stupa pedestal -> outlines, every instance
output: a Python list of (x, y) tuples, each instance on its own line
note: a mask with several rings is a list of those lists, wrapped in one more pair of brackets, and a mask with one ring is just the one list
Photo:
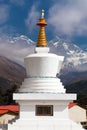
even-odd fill
[(35, 50), (35, 53), (30, 55), (25, 58), (25, 63), (27, 75), (27, 77), (21, 85), (18, 93), (13, 94), (13, 99), (20, 105), (19, 118), (17, 121), (12, 124), (8, 124), (8, 130), (20, 130), (18, 129), (25, 130), (65, 130), (63, 129), (70, 130), (83, 130), (82, 126), (78, 124), (75, 123), (69, 119), (68, 110), (68, 104), (74, 100), (76, 100), (76, 94), (65, 94), (65, 90), (64, 87), (61, 82), (56, 76), (56, 74), (60, 72), (61, 65), (63, 61), (64, 57), (55, 55), (56, 54), (49, 53), (49, 49), (47, 46), (45, 33), (44, 26), (48, 25), (47, 24), (44, 18), (44, 13), (42, 10), (42, 16), (40, 20), (37, 25), (41, 26), (40, 27), (40, 31), (36, 49)]
[[(83, 130), (81, 125), (79, 124), (77, 124), (69, 119), (68, 111), (68, 107), (67, 107), (69, 103), (76, 99), (76, 95), (74, 94), (61, 94), (53, 93), (55, 94), (49, 93), (22, 93), (18, 94), (14, 94), (14, 98), (20, 106), (20, 115), (18, 120), (12, 124), (9, 124), (8, 126), (9, 130), (19, 130), (19, 129), (23, 130), (27, 129), (25, 130), (56, 130), (60, 129), (61, 130), (65, 129), (70, 130)], [(41, 116), (38, 112), (38, 106), (40, 109), (41, 105), (43, 107), (47, 106), (52, 109), (51, 110), (47, 108), (50, 112), (44, 113), (43, 112)], [(49, 115), (44, 115), (47, 114)]]

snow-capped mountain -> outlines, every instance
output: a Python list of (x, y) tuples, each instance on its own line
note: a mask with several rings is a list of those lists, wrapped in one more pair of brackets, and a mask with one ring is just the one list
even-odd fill
[[(83, 74), (85, 73), (86, 75), (82, 77), (85, 79), (87, 77), (87, 52), (85, 52), (80, 48), (76, 45), (72, 43), (69, 43), (65, 41), (60, 39), (59, 37), (54, 37), (56, 38), (48, 42), (50, 48), (50, 52), (51, 52), (55, 53), (59, 55), (63, 55), (65, 57), (62, 67), (60, 75), (62, 75), (62, 80), (63, 78), (65, 79), (67, 78), (64, 78), (64, 77), (69, 74), (70, 75), (66, 77), (68, 77), (67, 80), (70, 81), (71, 79), (76, 80), (77, 74), (77, 72), (79, 77), (79, 74), (82, 79), (81, 75), (83, 72)], [(27, 36), (21, 35), (22, 36), (14, 37), (0, 37), (0, 55), (4, 56), (12, 60), (17, 62), (18, 63), (23, 65), (24, 61), (24, 57), (28, 55), (29, 54), (34, 52), (35, 42), (28, 38)]]
[(27, 36), (21, 35), (22, 36), (14, 37), (0, 37), (0, 55), (3, 56), (4, 56), (14, 61), (15, 61), (20, 64), (23, 65), (24, 59), (24, 57), (33, 52), (33, 49), (35, 45), (35, 42), (28, 38)]
[[(21, 35), (18, 37), (14, 37), (9, 39), (10, 43), (17, 44), (19, 44), (20, 46), (24, 46), (23, 45), (27, 47), (28, 46), (33, 46), (31, 45), (35, 42), (33, 41), (26, 36), (25, 35)], [(20, 43), (21, 43), (22, 44), (20, 44)]]
[[(75, 44), (66, 42), (58, 37), (56, 37), (56, 38), (48, 42), (51, 52), (55, 53), (59, 55), (63, 55), (65, 58), (63, 65), (63, 70), (64, 68), (67, 69), (68, 67), (68, 71), (75, 71), (73, 70), (82, 71), (87, 70), (87, 52), (85, 52), (80, 48), (76, 45)], [(35, 46), (35, 42), (28, 38), (27, 36), (22, 35), (18, 37), (12, 37), (0, 38), (0, 55), (3, 55), (16, 61), (19, 63), (21, 62), (19, 61), (23, 62), (24, 57), (29, 54), (34, 52), (33, 51)]]
[(61, 55), (65, 56), (64, 62), (63, 65), (63, 69), (67, 71), (65, 72), (76, 71), (83, 71), (87, 70), (87, 52), (85, 52), (80, 48), (76, 45), (75, 44), (66, 42), (57, 37), (55, 39), (49, 42), (50, 48), (51, 46), (51, 51), (59, 55)]
[(84, 51), (76, 45), (72, 43), (69, 43), (63, 40), (58, 37), (56, 37), (56, 38), (50, 41), (49, 43), (51, 50), (51, 52), (55, 53), (59, 55), (63, 55), (65, 57), (62, 67), (60, 74), (61, 75), (59, 75), (64, 85), (65, 84), (69, 84), (77, 82), (83, 80), (87, 80), (87, 52)]

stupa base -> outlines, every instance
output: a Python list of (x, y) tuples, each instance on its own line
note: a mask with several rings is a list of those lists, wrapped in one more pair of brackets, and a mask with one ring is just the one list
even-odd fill
[(45, 78), (41, 77), (33, 77), (31, 78), (26, 78), (20, 87), (19, 92), (33, 92), (31, 93), (36, 92), (43, 92), (47, 93), (45, 92), (49, 93), (47, 92), (52, 93), (65, 93), (65, 91), (64, 86), (63, 86), (61, 81), (59, 81), (61, 80), (55, 77), (54, 78), (52, 77), (48, 78), (50, 77), (43, 77)]
[[(12, 123), (14, 124), (8, 124), (8, 130), (20, 130), (18, 129), (25, 130), (65, 130), (63, 129), (70, 130), (84, 130), (80, 124), (77, 124), (69, 119), (68, 110), (68, 106), (69, 102), (71, 102), (76, 99), (76, 94), (60, 94), (42, 93), (15, 93), (14, 95), (13, 93), (13, 98), (20, 106), (20, 113), (19, 118), (21, 119), (15, 120), (17, 121)], [(37, 115), (37, 106), (43, 106), (41, 107), (48, 106), (52, 106), (51, 112), (52, 112), (52, 115), (46, 116), (48, 115)]]
[(25, 119), (21, 120), (21, 119), (18, 120), (12, 124), (8, 124), (8, 130), (65, 130), (63, 129), (70, 130), (84, 130), (81, 125), (74, 122), (68, 119), (62, 120), (64, 119), (57, 120), (59, 119), (50, 119), (48, 116), (48, 119), (43, 119), (43, 116), (42, 118), (38, 119), (40, 118), (36, 119), (32, 119), (31, 117), (30, 121), (28, 118), (27, 120)]

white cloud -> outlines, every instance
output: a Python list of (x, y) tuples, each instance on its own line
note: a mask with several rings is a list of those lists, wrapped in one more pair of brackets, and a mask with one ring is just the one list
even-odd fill
[(1, 5), (0, 6), (0, 25), (4, 23), (8, 20), (9, 16), (9, 9), (8, 5), (3, 5), (5, 4)]
[(36, 21), (37, 22), (40, 15), (40, 14), (37, 10), (37, 3), (35, 6), (34, 4), (31, 8), (31, 9), (28, 14), (28, 17), (25, 21), (27, 28), (28, 26), (29, 32), (32, 32), (34, 29), (36, 25)]
[(57, 0), (55, 4), (54, 2), (54, 4), (49, 10), (48, 18), (48, 22), (54, 29), (52, 30), (56, 33), (58, 33), (62, 35), (74, 36), (77, 35), (83, 35), (87, 33), (87, 0), (66, 0), (66, 1), (63, 5), (63, 3), (58, 4)]
[(11, 3), (16, 5), (23, 6), (25, 4), (25, 0), (10, 0)]
[[(4, 35), (0, 36), (0, 56), (4, 56), (8, 58), (8, 59), (12, 59), (11, 60), (16, 62), (22, 65), (24, 65), (24, 58), (29, 54), (35, 51), (33, 49), (35, 48), (33, 46), (27, 47), (29, 46), (24, 46), (25, 44), (26, 43), (22, 41), (20, 40), (16, 40), (18, 41), (13, 40), (13, 38), (11, 37), (5, 36), (7, 35)], [(23, 46), (22, 43), (22, 42), (23, 42)]]

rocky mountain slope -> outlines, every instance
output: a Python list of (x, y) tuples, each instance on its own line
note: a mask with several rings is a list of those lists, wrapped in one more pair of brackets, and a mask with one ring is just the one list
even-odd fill
[(19, 86), (23, 80), (25, 76), (25, 69), (20, 65), (4, 57), (0, 56), (0, 89), (1, 87), (2, 91), (4, 91), (4, 92), (15, 84)]
[(49, 42), (50, 48), (51, 46), (51, 51), (59, 55), (63, 55), (65, 58), (63, 63), (61, 72), (60, 73), (60, 77), (62, 80), (64, 84), (69, 84), (77, 82), (81, 80), (87, 80), (87, 52), (85, 52), (80, 48), (76, 45), (75, 44), (66, 42), (62, 40), (57, 37), (55, 39)]
[(67, 69), (68, 67), (68, 72), (77, 71), (79, 72), (87, 70), (87, 52), (85, 52), (80, 48), (76, 45), (75, 44), (66, 42), (62, 40), (57, 37), (55, 39), (49, 42), (50, 47), (54, 49), (52, 50), (51, 48), (52, 52), (53, 52), (59, 55), (63, 55), (65, 58), (63, 65), (63, 69)]

